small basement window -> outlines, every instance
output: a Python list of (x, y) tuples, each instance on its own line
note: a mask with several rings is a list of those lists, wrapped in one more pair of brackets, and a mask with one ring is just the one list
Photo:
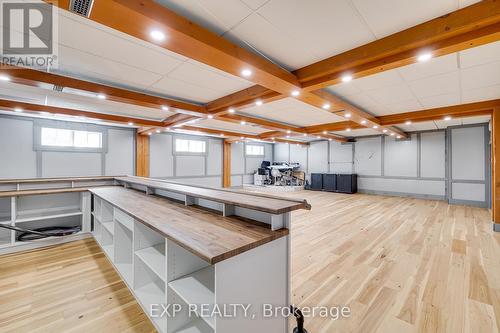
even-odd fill
[(201, 154), (205, 154), (206, 152), (206, 141), (202, 140), (182, 139), (179, 138), (175, 139), (175, 152), (178, 153)]
[(41, 146), (46, 147), (54, 147), (77, 148), (88, 148), (99, 149), (103, 147), (102, 132), (96, 132), (76, 130), (57, 128), (41, 127)]
[(264, 156), (264, 146), (262, 145), (255, 145), (247, 144), (245, 150), (247, 156)]

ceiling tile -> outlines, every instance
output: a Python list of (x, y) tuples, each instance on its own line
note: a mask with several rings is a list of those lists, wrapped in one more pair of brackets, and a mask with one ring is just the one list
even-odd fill
[(460, 94), (461, 93), (458, 92), (454, 93), (432, 96), (419, 99), (420, 102), (424, 108), (435, 108), (447, 106), (460, 104)]
[(472, 67), (468, 68), (462, 70), (461, 79), (461, 85), (463, 90), (469, 90), (477, 88), (486, 87), (500, 84), (500, 62), (495, 62), (486, 64)]
[(380, 38), (419, 24), (458, 9), (458, 4), (456, 0), (422, 0), (418, 1), (410, 0), (353, 0), (354, 4), (377, 37)]
[(453, 72), (447, 73), (421, 79), (409, 82), (408, 84), (414, 93), (417, 98), (422, 98), (439, 95), (455, 93), (459, 92), (460, 88), (459, 81), (459, 74), (458, 70)]
[(345, 136), (353, 137), (364, 136), (378, 135), (381, 133), (373, 129), (365, 128), (367, 129), (359, 129), (353, 130), (349, 132), (345, 131), (332, 132), (332, 133)]
[(419, 110), (422, 109), (422, 106), (417, 99), (413, 98), (411, 99), (391, 104), (387, 106), (391, 113), (401, 113)]
[(461, 68), (466, 68), (474, 66), (486, 64), (491, 62), (500, 61), (500, 41), (472, 48), (459, 52), (460, 56), (460, 64)]
[(449, 55), (433, 58), (426, 62), (422, 63), (417, 63), (401, 67), (398, 70), (403, 78), (407, 82), (424, 78), (454, 71), (458, 70), (457, 59), (457, 52)]
[(412, 93), (405, 83), (400, 85), (390, 86), (366, 91), (366, 94), (370, 97), (375, 101), (386, 106), (387, 105), (393, 104), (404, 101), (413, 99), (414, 97)]
[(464, 90), (462, 93), (462, 103), (467, 103), (483, 101), (485, 100), (500, 99), (500, 85), (493, 85), (493, 86), (477, 88), (478, 89)]
[(270, 131), (270, 130), (256, 126), (250, 125), (251, 124), (243, 125), (212, 119), (204, 119), (193, 124), (193, 126), (213, 129), (224, 130), (248, 134), (259, 134), (264, 133)]
[(363, 91), (375, 89), (379, 89), (384, 87), (393, 86), (397, 85), (404, 84), (404, 82), (398, 72), (394, 70), (391, 70), (357, 79), (345, 84), (351, 84), (351, 83)]
[(168, 77), (164, 77), (152, 85), (148, 89), (156, 93), (179, 98), (198, 103), (206, 103), (225, 95), (218, 91), (184, 81)]
[(341, 83), (331, 86), (327, 87), (326, 90), (338, 95), (343, 96), (357, 95), (361, 93), (362, 91), (355, 84), (351, 84), (355, 82), (349, 82), (347, 83)]
[(462, 121), (463, 125), (473, 124), (484, 123), (488, 123), (491, 119), (491, 117), (489, 116), (479, 116), (477, 117), (472, 117), (462, 118)]
[(480, 1), (482, 0), (459, 0), (459, 4), (460, 8), (463, 8), (471, 5)]
[(240, 0), (252, 9), (255, 10), (257, 9), (269, 1), (271, 0)]
[(438, 129), (436, 125), (433, 121), (430, 121), (426, 122), (422, 122), (412, 123), (411, 125), (407, 125), (403, 124), (397, 126), (406, 132), (416, 131), (433, 130)]
[(460, 119), (452, 119), (447, 121), (443, 120), (438, 120), (434, 121), (436, 125), (439, 129), (443, 129), (448, 127), (451, 126), (458, 126), (462, 125), (462, 120)]

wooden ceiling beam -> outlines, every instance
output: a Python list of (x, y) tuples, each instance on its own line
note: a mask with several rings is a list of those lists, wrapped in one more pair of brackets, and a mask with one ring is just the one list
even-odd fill
[(343, 75), (348, 74), (355, 78), (366, 76), (414, 63), (421, 52), (430, 52), (435, 56), (440, 56), (500, 40), (500, 4), (498, 0), (485, 0), (399, 32), (326, 59), (294, 71), (302, 85), (303, 89), (310, 91), (320, 89), (340, 82)]
[(137, 126), (161, 126), (163, 122), (145, 119), (102, 113), (92, 112), (81, 110), (58, 107), (46, 105), (42, 105), (16, 101), (0, 99), (0, 108), (7, 111), (12, 111), (33, 114), (48, 113), (56, 115), (64, 115), (78, 117), (83, 117), (87, 119), (93, 119), (112, 122), (123, 123), (125, 124), (132, 123)]
[[(253, 73), (245, 79), (283, 94), (288, 94), (292, 91), (300, 88), (300, 84), (294, 75), (263, 57), (247, 50), (185, 18), (164, 6), (152, 0), (99, 0), (94, 2), (89, 19), (93, 21), (131, 36), (157, 45), (168, 50), (213, 67), (241, 78), (243, 69), (250, 69)], [(56, 1), (44, 0), (65, 10), (69, 8), (70, 0), (60, 0)], [(155, 40), (150, 36), (153, 30), (162, 32), (165, 36), (163, 40)]]

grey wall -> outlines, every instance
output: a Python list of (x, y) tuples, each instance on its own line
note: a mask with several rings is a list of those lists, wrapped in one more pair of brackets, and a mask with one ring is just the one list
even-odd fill
[(231, 182), (232, 186), (240, 186), (244, 184), (253, 184), (253, 176), (254, 174), (260, 166), (263, 160), (269, 161), (273, 162), (273, 149), (272, 144), (258, 143), (248, 143), (252, 144), (264, 145), (264, 157), (245, 157), (245, 147), (246, 143), (240, 142), (231, 145)]
[[(88, 152), (71, 152), (63, 149), (47, 151), (35, 150), (35, 123), (41, 121), (40, 119), (24, 117), (8, 116), (1, 115), (0, 120), (0, 156), (2, 156), (2, 162), (0, 166), (0, 178), (23, 178), (46, 177), (73, 176), (118, 175), (130, 175), (134, 173), (135, 130), (106, 126), (96, 126), (106, 133), (107, 140), (103, 141), (104, 148), (102, 153)], [(81, 128), (86, 124), (63, 121), (52, 121), (51, 123), (66, 127), (77, 126)]]

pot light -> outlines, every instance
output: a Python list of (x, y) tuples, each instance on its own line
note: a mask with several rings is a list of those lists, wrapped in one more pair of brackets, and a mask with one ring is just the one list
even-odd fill
[(225, 135), (222, 133), (220, 133), (219, 136), (222, 137)]
[(400, 139), (401, 137), (401, 135), (399, 135), (398, 134), (397, 139)]
[(130, 126), (133, 126), (135, 124), (132, 122), (128, 122), (129, 127)]
[(241, 121), (240, 124), (242, 125), (246, 125), (246, 121)]
[(254, 103), (258, 106), (264, 105), (262, 104), (264, 103), (260, 100), (258, 100)]
[(326, 110), (330, 109), (331, 105), (327, 103), (326, 103), (321, 107)]
[(270, 139), (274, 141), (276, 139), (273, 137)]
[(387, 133), (387, 129), (383, 129), (383, 133)]
[(406, 121), (405, 123), (406, 125), (410, 125), (413, 123), (410, 121)]
[(317, 139), (321, 139), (321, 137), (319, 136), (317, 136)]
[(395, 134), (396, 133), (391, 133), (390, 136), (394, 136)]
[(286, 138), (290, 138), (289, 134), (288, 136), (287, 134)]
[(345, 116), (345, 118), (351, 118), (352, 114), (351, 116), (351, 113), (346, 113)]
[(228, 112), (231, 113), (235, 113), (235, 109), (233, 108), (229, 108)]
[(300, 91), (296, 90), (295, 90), (291, 92), (291, 95), (295, 97), (299, 96), (300, 95)]
[(246, 139), (244, 137), (240, 137), (241, 141), (242, 140)]
[(150, 132), (147, 134), (150, 136), (153, 134)]
[(150, 33), (150, 35), (153, 39), (157, 41), (161, 41), (165, 40), (166, 36), (164, 33), (158, 30), (152, 30)]
[(291, 130), (287, 130), (286, 133), (289, 134), (291, 133)]
[(307, 134), (305, 133), (302, 135), (305, 137), (307, 137)]
[(23, 109), (18, 107), (13, 110), (16, 112), (23, 112)]
[(170, 129), (170, 127), (166, 127), (166, 130), (169, 131)]
[(417, 58), (417, 61), (420, 62), (425, 62), (431, 59), (432, 58), (432, 54), (430, 53), (422, 53), (424, 54), (420, 54)]
[(446, 121), (448, 121), (452, 119), (452, 117), (450, 116), (445, 116), (443, 119)]
[(106, 99), (106, 95), (102, 94), (98, 94), (97, 97), (97, 98), (102, 100)]
[(215, 117), (211, 114), (210, 114), (208, 115), (207, 116), (208, 119), (212, 119)]
[(160, 129), (156, 129), (156, 133), (160, 133), (161, 132)]
[(368, 122), (366, 120), (362, 120), (361, 123), (362, 124), (364, 125)]
[(352, 80), (354, 78), (350, 75), (346, 74), (347, 75), (343, 75), (341, 79), (343, 83), (344, 82), (348, 82)]
[(4, 75), (0, 75), (0, 81), (10, 81), (10, 78), (8, 76)]
[(325, 131), (321, 132), (325, 135), (327, 134), (327, 131)]
[(328, 141), (332, 141), (331, 137), (330, 139), (329, 137)]
[(244, 69), (241, 71), (241, 75), (245, 77), (250, 77), (252, 75), (252, 71), (249, 69)]
[(351, 131), (351, 128), (347, 128), (346, 131), (349, 132)]
[(161, 109), (164, 111), (169, 111), (169, 107), (167, 106), (161, 106)]
[(373, 129), (377, 129), (378, 127), (379, 126), (375, 125), (374, 124)]

